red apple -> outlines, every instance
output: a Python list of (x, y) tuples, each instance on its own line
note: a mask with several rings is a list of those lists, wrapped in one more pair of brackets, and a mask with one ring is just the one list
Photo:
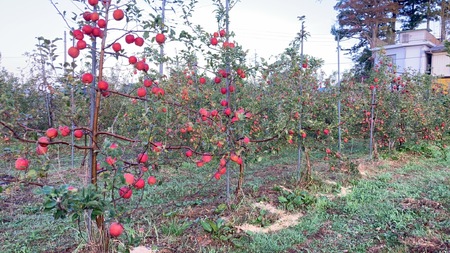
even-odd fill
[(58, 135), (58, 130), (55, 128), (49, 128), (48, 130), (47, 128), (46, 134), (48, 138), (52, 139), (57, 137)]
[(82, 130), (78, 129), (74, 131), (74, 137), (78, 139), (82, 138), (84, 133), (83, 132)]
[(221, 37), (225, 37), (226, 33), (226, 31), (222, 29), (222, 30), (219, 31), (220, 38)]
[(122, 225), (120, 223), (115, 222), (111, 223), (111, 224), (109, 228), (109, 232), (112, 237), (118, 237), (122, 234), (124, 229)]
[(135, 45), (139, 46), (143, 46), (144, 42), (144, 39), (140, 37), (137, 37), (134, 42), (135, 44)]
[(220, 90), (220, 91), (222, 94), (226, 94), (227, 92), (227, 88), (226, 87), (222, 87)]
[(121, 44), (117, 42), (115, 43), (113, 43), (112, 48), (115, 52), (117, 52), (121, 51), (122, 47), (121, 49)]
[(36, 154), (39, 155), (43, 155), (47, 153), (48, 151), (48, 146), (44, 147), (43, 147), (39, 145), (37, 145), (36, 148)]
[(199, 83), (201, 84), (205, 84), (206, 82), (206, 78), (202, 77), (200, 78), (199, 79)]
[(98, 19), (97, 24), (99, 28), (106, 28), (107, 24), (106, 20), (104, 19)]
[(134, 35), (130, 34), (128, 34), (125, 36), (125, 40), (127, 44), (130, 44), (135, 42), (135, 38)]
[(94, 78), (92, 74), (90, 73), (85, 73), (81, 76), (83, 77), (81, 78), (83, 83), (88, 84), (92, 83), (93, 82), (93, 78)]
[(84, 37), (84, 35), (82, 31), (78, 29), (77, 30), (73, 30), (73, 32), (72, 33), (74, 38), (78, 40), (82, 40)]
[(98, 86), (97, 86), (99, 90), (107, 90), (109, 85), (108, 84), (107, 82), (102, 80), (103, 81), (100, 81), (98, 82)]
[(156, 178), (153, 176), (149, 176), (147, 181), (149, 185), (153, 185), (156, 184)]
[(156, 35), (155, 39), (158, 44), (161, 45), (165, 42), (166, 38), (164, 34), (160, 33)]
[(141, 178), (139, 178), (134, 185), (134, 186), (136, 189), (140, 189), (144, 188), (145, 184), (145, 181)]
[(213, 37), (213, 39), (212, 37), (210, 41), (211, 45), (215, 46), (219, 43), (218, 42), (217, 38)]
[(127, 185), (132, 185), (134, 183), (135, 179), (134, 175), (130, 173), (124, 173), (124, 175), (123, 175), (125, 179), (125, 181)]
[(148, 161), (148, 157), (147, 153), (139, 153), (138, 156), (138, 163), (146, 163)]
[(98, 4), (98, 0), (88, 0), (88, 3), (92, 6), (94, 6)]
[(218, 84), (222, 82), (220, 81), (222, 81), (220, 77), (215, 77), (214, 80), (215, 83)]
[(21, 158), (18, 158), (15, 162), (15, 168), (18, 170), (24, 170), (28, 169), (29, 165), (29, 163), (28, 159), (20, 157)]
[(114, 10), (113, 14), (113, 18), (118, 21), (122, 20), (124, 18), (124, 14), (123, 10), (119, 9), (115, 9), (117, 10)]
[(216, 180), (220, 180), (221, 176), (222, 175), (218, 172), (217, 171), (214, 175), (214, 177)]
[(132, 195), (132, 189), (128, 188), (130, 187), (124, 186), (119, 189), (119, 193), (120, 197), (124, 198), (125, 199), (129, 199)]
[(202, 159), (203, 162), (206, 163), (210, 162), (212, 159), (212, 155), (208, 154), (203, 154)]
[(83, 19), (86, 21), (90, 21), (91, 19), (91, 13), (88, 11), (87, 11), (83, 13)]
[(100, 17), (98, 13), (97, 12), (93, 12), (92, 14), (91, 12), (91, 21), (95, 22), (99, 20)]
[(70, 47), (68, 50), (68, 52), (69, 56), (73, 58), (77, 58), (79, 56), (80, 52), (78, 48), (76, 47)]
[(144, 82), (144, 86), (147, 87), (151, 87), (153, 85), (153, 81), (149, 79), (145, 79)]
[(137, 95), (140, 97), (145, 97), (147, 93), (147, 92), (145, 87), (141, 87), (137, 89)]
[(185, 152), (185, 156), (187, 157), (191, 157), (193, 154), (192, 150), (188, 150)]
[(47, 137), (43, 136), (38, 138), (38, 143), (39, 145), (44, 147), (48, 146), (48, 145), (50, 141), (51, 140)]
[(79, 40), (78, 42), (77, 40), (76, 48), (80, 50), (85, 49), (87, 47), (87, 43), (83, 40)]
[(134, 56), (130, 56), (129, 59), (129, 64), (133, 64), (137, 63), (137, 58)]

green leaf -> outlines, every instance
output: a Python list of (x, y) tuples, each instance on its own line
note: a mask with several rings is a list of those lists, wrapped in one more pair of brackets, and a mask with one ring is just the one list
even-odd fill
[(57, 202), (54, 200), (50, 200), (45, 203), (44, 204), (44, 208), (47, 209), (52, 209), (56, 206)]
[(282, 203), (286, 203), (289, 201), (283, 196), (279, 196), (278, 199), (279, 202)]
[(201, 221), (201, 224), (204, 230), (207, 232), (211, 233), (213, 230), (210, 224), (206, 221)]

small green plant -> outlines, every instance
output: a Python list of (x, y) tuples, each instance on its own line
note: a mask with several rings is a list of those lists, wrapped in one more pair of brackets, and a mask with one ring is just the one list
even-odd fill
[(192, 222), (188, 221), (181, 221), (175, 218), (173, 218), (167, 223), (161, 226), (161, 230), (163, 234), (167, 235), (178, 236), (176, 237), (183, 235), (186, 230), (187, 229), (191, 226)]
[(260, 209), (258, 213), (258, 216), (250, 222), (251, 224), (258, 225), (261, 227), (266, 227), (272, 224), (273, 222), (273, 220), (268, 211), (263, 209)]
[(209, 233), (215, 238), (225, 241), (227, 241), (233, 237), (233, 231), (232, 227), (228, 224), (227, 224), (225, 220), (221, 218), (219, 218), (215, 221), (208, 219), (207, 219), (200, 221), (200, 222), (204, 230), (205, 231)]
[(316, 198), (308, 193), (308, 192), (301, 190), (297, 189), (293, 191), (282, 190), (280, 191), (281, 195), (277, 197), (279, 202), (285, 210), (292, 211), (298, 208), (310, 206), (316, 202)]

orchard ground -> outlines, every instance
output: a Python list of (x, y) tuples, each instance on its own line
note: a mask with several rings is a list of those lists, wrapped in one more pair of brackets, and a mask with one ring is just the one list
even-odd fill
[[(350, 162), (332, 170), (328, 164), (323, 162), (323, 154), (312, 153), (313, 180), (306, 187), (298, 188), (296, 182), (296, 151), (294, 147), (284, 149), (277, 153), (266, 154), (260, 162), (247, 164), (243, 195), (227, 205), (226, 194), (226, 181), (213, 179), (210, 172), (216, 169), (206, 166), (200, 168), (190, 163), (182, 164), (181, 168), (163, 167), (153, 173), (158, 181), (155, 187), (145, 187), (142, 192), (135, 191), (131, 201), (137, 202), (142, 198), (141, 204), (132, 217), (133, 221), (125, 225), (125, 233), (118, 238), (137, 246), (143, 246), (155, 252), (350, 252), (450, 252), (450, 162), (442, 158), (442, 153), (430, 151), (428, 155), (406, 152), (397, 152), (370, 162), (366, 155), (357, 151), (365, 149), (363, 144), (360, 149), (347, 147), (343, 151), (350, 155)], [(85, 252), (84, 234), (80, 234), (76, 225), (68, 220), (54, 220), (52, 215), (43, 211), (42, 196), (38, 195), (39, 186), (10, 183), (0, 196), (0, 252)], [(77, 187), (82, 186), (86, 168), (69, 168), (69, 150), (61, 149), (57, 152), (49, 153), (46, 158), (53, 161), (47, 177), (40, 179), (43, 184), (69, 184)], [(3, 186), (20, 174), (14, 170), (14, 157), (9, 153), (21, 145), (15, 142), (1, 143), (0, 182)], [(233, 190), (237, 182), (237, 171), (231, 170), (231, 185)], [(81, 157), (77, 157), (76, 164), (81, 164)]]

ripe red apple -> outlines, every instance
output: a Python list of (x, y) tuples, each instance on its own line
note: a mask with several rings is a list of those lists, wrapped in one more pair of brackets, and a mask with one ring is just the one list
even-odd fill
[(97, 86), (99, 90), (107, 90), (109, 86), (107, 82), (102, 80), (103, 81), (99, 81), (98, 84), (98, 86)]
[(130, 173), (124, 173), (124, 175), (123, 175), (125, 179), (125, 181), (127, 185), (132, 185), (134, 183), (135, 179), (134, 175)]
[(102, 30), (100, 28), (96, 27), (94, 27), (92, 31), (92, 35), (95, 37), (101, 37), (102, 35)]
[(78, 29), (74, 30), (73, 30), (72, 34), (75, 39), (80, 40), (84, 38), (84, 35), (82, 31)]
[(199, 78), (199, 83), (201, 84), (205, 84), (206, 82), (206, 78), (202, 77)]
[(218, 172), (217, 171), (214, 175), (214, 177), (216, 180), (220, 180), (221, 176), (222, 175)]
[(69, 56), (73, 58), (77, 58), (79, 56), (80, 52), (78, 48), (76, 47), (70, 47), (68, 50), (68, 52)]
[(134, 43), (135, 39), (134, 35), (130, 34), (128, 34), (125, 36), (125, 40), (127, 44), (129, 44)]
[(114, 10), (113, 14), (113, 18), (118, 21), (122, 20), (124, 18), (124, 14), (123, 10), (119, 9), (115, 9), (117, 10)]
[(147, 153), (139, 153), (138, 156), (138, 163), (146, 163), (148, 161), (148, 157)]
[(52, 139), (57, 137), (58, 135), (58, 130), (55, 128), (49, 128), (48, 130), (47, 128), (46, 134), (48, 138)]
[(220, 38), (221, 37), (225, 37), (226, 33), (227, 32), (223, 29), (219, 31)]
[(129, 64), (133, 64), (137, 63), (137, 58), (134, 56), (130, 56), (129, 59)]
[(227, 92), (227, 88), (226, 87), (222, 87), (220, 90), (220, 91), (222, 94), (226, 94)]
[(208, 154), (203, 154), (202, 157), (202, 161), (205, 163), (207, 163), (211, 161), (212, 159), (212, 155)]
[(138, 61), (140, 62), (137, 62), (135, 66), (136, 68), (137, 69), (141, 71), (145, 69), (145, 63), (142, 61)]
[(99, 28), (106, 28), (107, 24), (106, 20), (104, 19), (98, 19), (97, 24)]
[(78, 129), (74, 131), (74, 137), (78, 139), (82, 138), (84, 133), (83, 132), (82, 130)]
[(107, 163), (111, 166), (113, 166), (116, 162), (117, 159), (110, 156), (109, 155), (106, 159), (106, 163)]
[(155, 177), (153, 176), (149, 176), (147, 181), (149, 185), (153, 185), (156, 184), (156, 180), (157, 181)]
[(86, 34), (88, 35), (92, 33), (93, 27), (89, 25), (84, 25), (81, 30)]
[(50, 139), (48, 137), (44, 136), (38, 138), (38, 143), (39, 145), (44, 147), (48, 146), (48, 145), (50, 141)]
[(92, 6), (94, 6), (98, 4), (98, 0), (88, 0), (88, 3)]
[(115, 43), (113, 43), (112, 48), (115, 52), (117, 52), (121, 51), (122, 47), (121, 49), (121, 44), (117, 42)]
[(161, 45), (165, 42), (166, 38), (164, 34), (160, 33), (158, 33), (155, 38), (156, 42), (160, 45)]
[(148, 170), (148, 168), (144, 166), (142, 167), (141, 168), (142, 173), (143, 172), (147, 172)]
[(185, 156), (187, 157), (191, 157), (193, 154), (192, 150), (188, 150), (185, 152)]
[(140, 189), (144, 188), (145, 184), (145, 181), (141, 178), (139, 178), (134, 185), (134, 186), (136, 189)]
[(331, 150), (328, 148), (326, 148), (326, 154), (331, 154)]
[(210, 114), (211, 114), (212, 117), (214, 117), (218, 116), (218, 111), (216, 110), (212, 110)]
[(145, 87), (141, 87), (137, 89), (137, 96), (141, 97), (145, 97), (147, 93), (147, 91)]
[(218, 84), (222, 82), (220, 81), (222, 81), (220, 77), (215, 77), (214, 80), (215, 83)]
[(229, 88), (230, 93), (233, 93), (235, 91), (235, 87), (232, 85), (230, 85)]
[(248, 137), (244, 137), (243, 140), (244, 143), (247, 144), (251, 141), (250, 140)]
[(222, 167), (220, 168), (219, 168), (218, 172), (220, 175), (224, 175), (226, 172), (226, 167)]
[(325, 135), (328, 135), (330, 131), (328, 130), (330, 129), (324, 129), (323, 132)]
[(21, 158), (18, 158), (15, 162), (15, 168), (18, 170), (24, 170), (28, 169), (29, 165), (29, 163), (28, 159), (20, 157)]
[(218, 39), (214, 37), (210, 39), (210, 41), (211, 45), (216, 46), (218, 43)]
[(124, 229), (122, 225), (120, 223), (114, 222), (112, 223), (111, 223), (109, 228), (109, 232), (112, 237), (118, 237), (122, 234)]
[(79, 40), (78, 42), (77, 40), (76, 48), (78, 48), (80, 50), (85, 49), (87, 47), (87, 43), (83, 40)]
[(153, 81), (149, 79), (145, 79), (144, 82), (144, 86), (147, 87), (151, 87), (153, 85)]
[(39, 155), (43, 155), (47, 153), (48, 151), (48, 146), (44, 147), (43, 147), (39, 145), (37, 145), (36, 148), (36, 154)]
[(135, 45), (139, 46), (143, 46), (144, 42), (144, 39), (140, 37), (135, 38), (135, 42), (134, 40)]
[(228, 101), (226, 100), (222, 100), (221, 103), (222, 106), (224, 107), (228, 106)]
[(308, 135), (304, 132), (302, 133), (301, 134), (302, 138), (306, 138), (307, 136)]
[(132, 195), (132, 189), (128, 188), (130, 187), (124, 186), (119, 189), (119, 193), (120, 197), (124, 198), (125, 199), (129, 199)]
[(93, 81), (93, 75), (90, 73), (85, 73), (81, 76), (83, 77), (81, 78), (83, 83), (88, 84), (92, 83)]
[(62, 137), (63, 135), (64, 137), (69, 135), (70, 133), (70, 128), (67, 126), (59, 126), (59, 128), (58, 128), (61, 133)]
[(99, 14), (100, 13), (94, 12), (92, 13), (91, 14), (91, 21), (95, 22), (99, 20), (100, 17)]
[(90, 21), (91, 19), (91, 13), (88, 11), (87, 11), (83, 13), (83, 19), (86, 21)]
[(227, 116), (230, 116), (232, 112), (231, 109), (232, 108), (227, 107), (229, 108), (227, 108), (224, 110), (224, 114)]

